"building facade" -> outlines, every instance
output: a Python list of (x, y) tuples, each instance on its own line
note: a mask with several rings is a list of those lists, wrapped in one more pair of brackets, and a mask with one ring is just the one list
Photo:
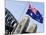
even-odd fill
[(29, 17), (28, 16), (24, 16), (18, 25), (14, 33), (15, 34), (25, 33), (27, 28), (29, 24)]
[(7, 8), (5, 8), (5, 31), (12, 32), (13, 28), (14, 28), (14, 24), (16, 24), (17, 27), (18, 22), (17, 21)]

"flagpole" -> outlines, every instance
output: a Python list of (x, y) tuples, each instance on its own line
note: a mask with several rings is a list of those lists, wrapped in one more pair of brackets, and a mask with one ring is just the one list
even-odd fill
[[(29, 3), (29, 1), (26, 5), (26, 6), (21, 14), (20, 18), (22, 17), (25, 11), (27, 6)], [(21, 19), (19, 19), (19, 20), (20, 20)]]

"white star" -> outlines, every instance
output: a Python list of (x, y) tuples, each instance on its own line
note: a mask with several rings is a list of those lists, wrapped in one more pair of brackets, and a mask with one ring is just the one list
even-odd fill
[(31, 12), (31, 17), (33, 15)]

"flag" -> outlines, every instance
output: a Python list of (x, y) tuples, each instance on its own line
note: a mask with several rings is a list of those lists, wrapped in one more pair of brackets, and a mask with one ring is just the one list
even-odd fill
[(35, 20), (41, 23), (43, 23), (43, 18), (39, 11), (37, 9), (37, 12), (35, 8), (33, 9), (28, 9), (26, 13), (28, 15), (34, 19)]

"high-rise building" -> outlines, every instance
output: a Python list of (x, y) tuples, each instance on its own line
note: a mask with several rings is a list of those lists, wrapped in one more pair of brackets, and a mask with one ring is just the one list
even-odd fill
[(17, 21), (7, 8), (5, 8), (5, 31), (11, 32), (13, 29), (15, 24), (17, 27), (18, 22)]
[(14, 34), (18, 34), (26, 32), (26, 30), (29, 24), (29, 17), (28, 16), (24, 16), (18, 25), (14, 33)]
[(37, 31), (37, 25), (33, 23), (29, 28), (27, 31), (27, 32), (34, 33)]

